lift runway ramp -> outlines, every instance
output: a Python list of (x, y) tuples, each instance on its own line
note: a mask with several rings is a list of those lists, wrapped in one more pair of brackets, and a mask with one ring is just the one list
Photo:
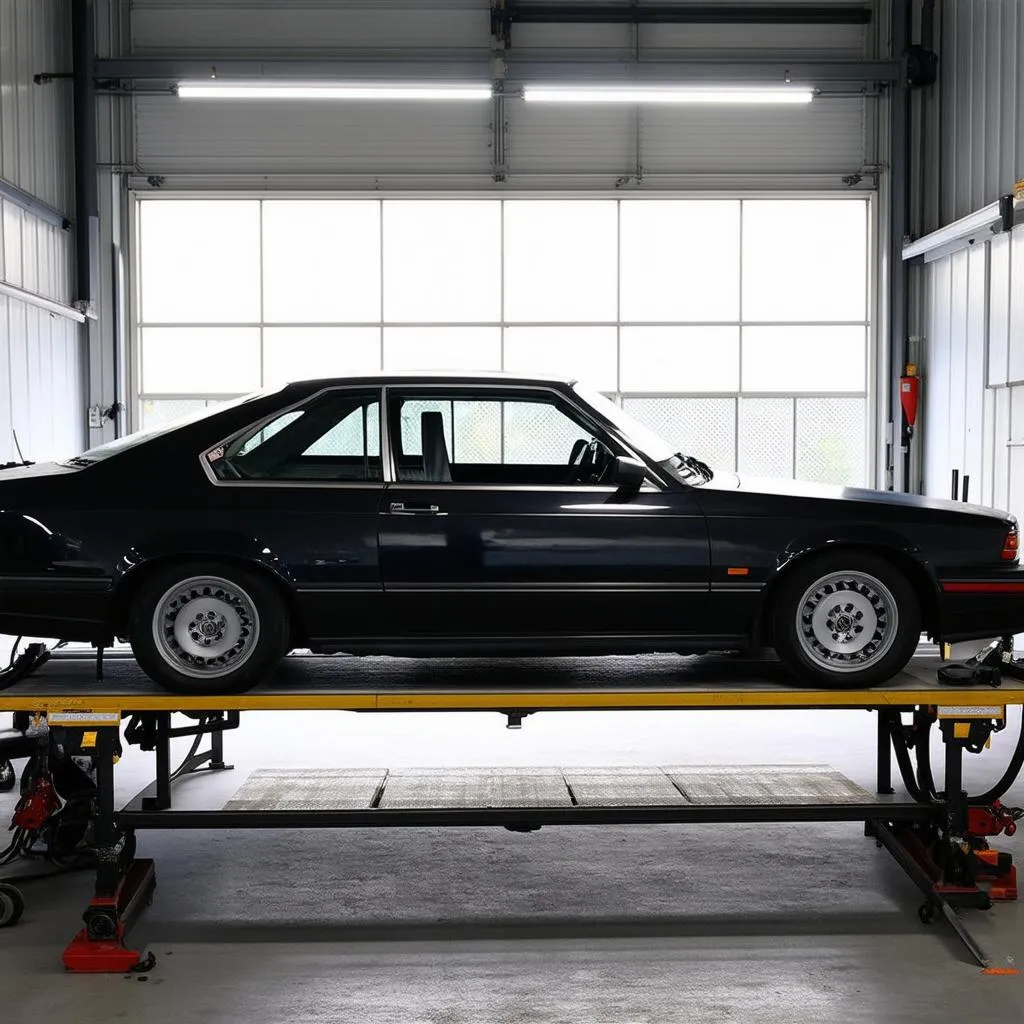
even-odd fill
[(724, 656), (644, 655), (560, 658), (421, 658), (290, 655), (259, 687), (239, 695), (194, 696), (169, 693), (147, 678), (130, 656), (107, 656), (101, 681), (96, 679), (94, 659), (87, 654), (71, 655), (60, 652), (28, 678), (0, 693), (0, 711), (58, 711), (84, 708), (95, 711), (316, 710), (407, 711), (500, 711), (703, 708), (906, 708), (928, 704), (966, 708), (1024, 704), (1024, 683), (1006, 678), (1001, 686), (944, 686), (937, 682), (938, 657), (915, 657), (905, 670), (887, 684), (873, 688), (823, 689), (799, 685), (778, 661)]

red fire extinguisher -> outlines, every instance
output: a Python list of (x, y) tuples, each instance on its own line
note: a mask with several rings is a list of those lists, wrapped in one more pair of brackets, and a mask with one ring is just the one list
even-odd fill
[(907, 428), (908, 439), (912, 435), (915, 424), (918, 409), (920, 389), (920, 378), (917, 374), (916, 364), (908, 363), (906, 367), (906, 373), (900, 379), (900, 398)]

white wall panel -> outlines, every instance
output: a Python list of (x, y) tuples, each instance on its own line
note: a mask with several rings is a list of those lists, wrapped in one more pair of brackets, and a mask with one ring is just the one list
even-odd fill
[(970, 476), (970, 498), (978, 501), (981, 492), (984, 458), (983, 440), (986, 331), (988, 288), (987, 269), (988, 255), (984, 248), (976, 247), (968, 252), (965, 330), (965, 350), (963, 384), (964, 432), (964, 451), (961, 474)]
[(81, 414), (82, 394), (80, 335), (77, 323), (0, 294), (0, 379), (4, 386), (0, 388), (0, 463), (16, 459), (18, 454), (14, 439), (15, 431), (21, 451), (26, 459), (41, 461), (78, 453), (85, 447), (84, 421)]
[(1003, 385), (1009, 380), (1009, 369), (1008, 365), (1010, 345), (1009, 322), (1010, 296), (1010, 266), (1011, 238), (1004, 234), (992, 239), (989, 245), (989, 285), (988, 314), (989, 318), (987, 380), (989, 385)]
[(947, 476), (955, 467), (962, 477), (965, 470), (964, 463), (966, 420), (966, 386), (965, 381), (967, 340), (966, 336), (967, 318), (968, 252), (960, 252), (951, 256), (949, 323), (949, 347), (950, 359), (948, 375), (948, 401), (946, 419), (949, 432), (948, 467)]
[(950, 463), (948, 416), (951, 374), (950, 343), (950, 311), (951, 261), (947, 259), (926, 267), (929, 314), (929, 326), (923, 370), (924, 414), (918, 426), (918, 435), (924, 438), (924, 483), (926, 494), (949, 495)]
[(1009, 450), (1007, 443), (1010, 437), (1010, 391), (1004, 387), (993, 391), (995, 400), (993, 437), (992, 446), (993, 482), (992, 506), (998, 508), (1009, 508)]
[[(0, 0), (0, 177), (68, 216), (73, 206), (71, 83), (61, 78), (47, 85), (33, 84), (33, 75), (45, 71), (60, 73), (70, 70), (70, 2), (66, 0)], [(32, 304), (0, 295), (0, 463), (16, 458), (15, 431), (25, 458), (37, 461), (81, 451), (85, 444), (80, 328), (75, 321), (51, 314)], [(0, 281), (65, 304), (73, 300), (71, 275), (74, 234), (41, 219), (7, 199), (0, 199)]]
[(1019, 382), (1024, 380), (1024, 226), (1020, 226), (1013, 231), (1011, 239), (1010, 266), (1009, 270), (1010, 280), (1009, 337), (1009, 380)]

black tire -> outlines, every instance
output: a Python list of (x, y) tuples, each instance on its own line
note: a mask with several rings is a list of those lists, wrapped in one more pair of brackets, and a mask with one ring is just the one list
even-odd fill
[[(920, 603), (911, 584), (902, 572), (877, 555), (856, 550), (842, 550), (811, 558), (798, 566), (781, 582), (770, 609), (775, 650), (785, 665), (803, 682), (828, 688), (852, 688), (875, 685), (889, 680), (907, 665), (918, 645), (921, 629)], [(865, 641), (865, 624), (871, 636)], [(823, 646), (831, 640), (834, 650)], [(834, 625), (840, 632), (830, 632)]]
[(24, 899), (20, 891), (12, 885), (0, 883), (0, 928), (12, 927), (18, 923), (25, 909)]
[[(259, 575), (240, 566), (214, 561), (189, 562), (158, 569), (144, 579), (133, 601), (127, 632), (137, 662), (150, 678), (172, 692), (194, 695), (218, 695), (244, 692), (266, 679), (288, 650), (290, 630), (287, 606), (274, 585)], [(222, 631), (212, 639), (191, 629), (195, 621), (204, 630), (211, 607), (217, 617), (212, 629)], [(195, 616), (192, 624), (185, 621), (189, 615)], [(223, 650), (219, 657), (206, 656)], [(208, 649), (199, 645), (208, 643), (214, 644)]]

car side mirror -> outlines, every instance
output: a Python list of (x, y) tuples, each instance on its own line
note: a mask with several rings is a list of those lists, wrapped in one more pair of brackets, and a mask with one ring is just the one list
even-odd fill
[(623, 500), (631, 497), (639, 492), (647, 476), (647, 467), (637, 459), (621, 456), (615, 458), (611, 479), (617, 486), (617, 491), (611, 500)]

